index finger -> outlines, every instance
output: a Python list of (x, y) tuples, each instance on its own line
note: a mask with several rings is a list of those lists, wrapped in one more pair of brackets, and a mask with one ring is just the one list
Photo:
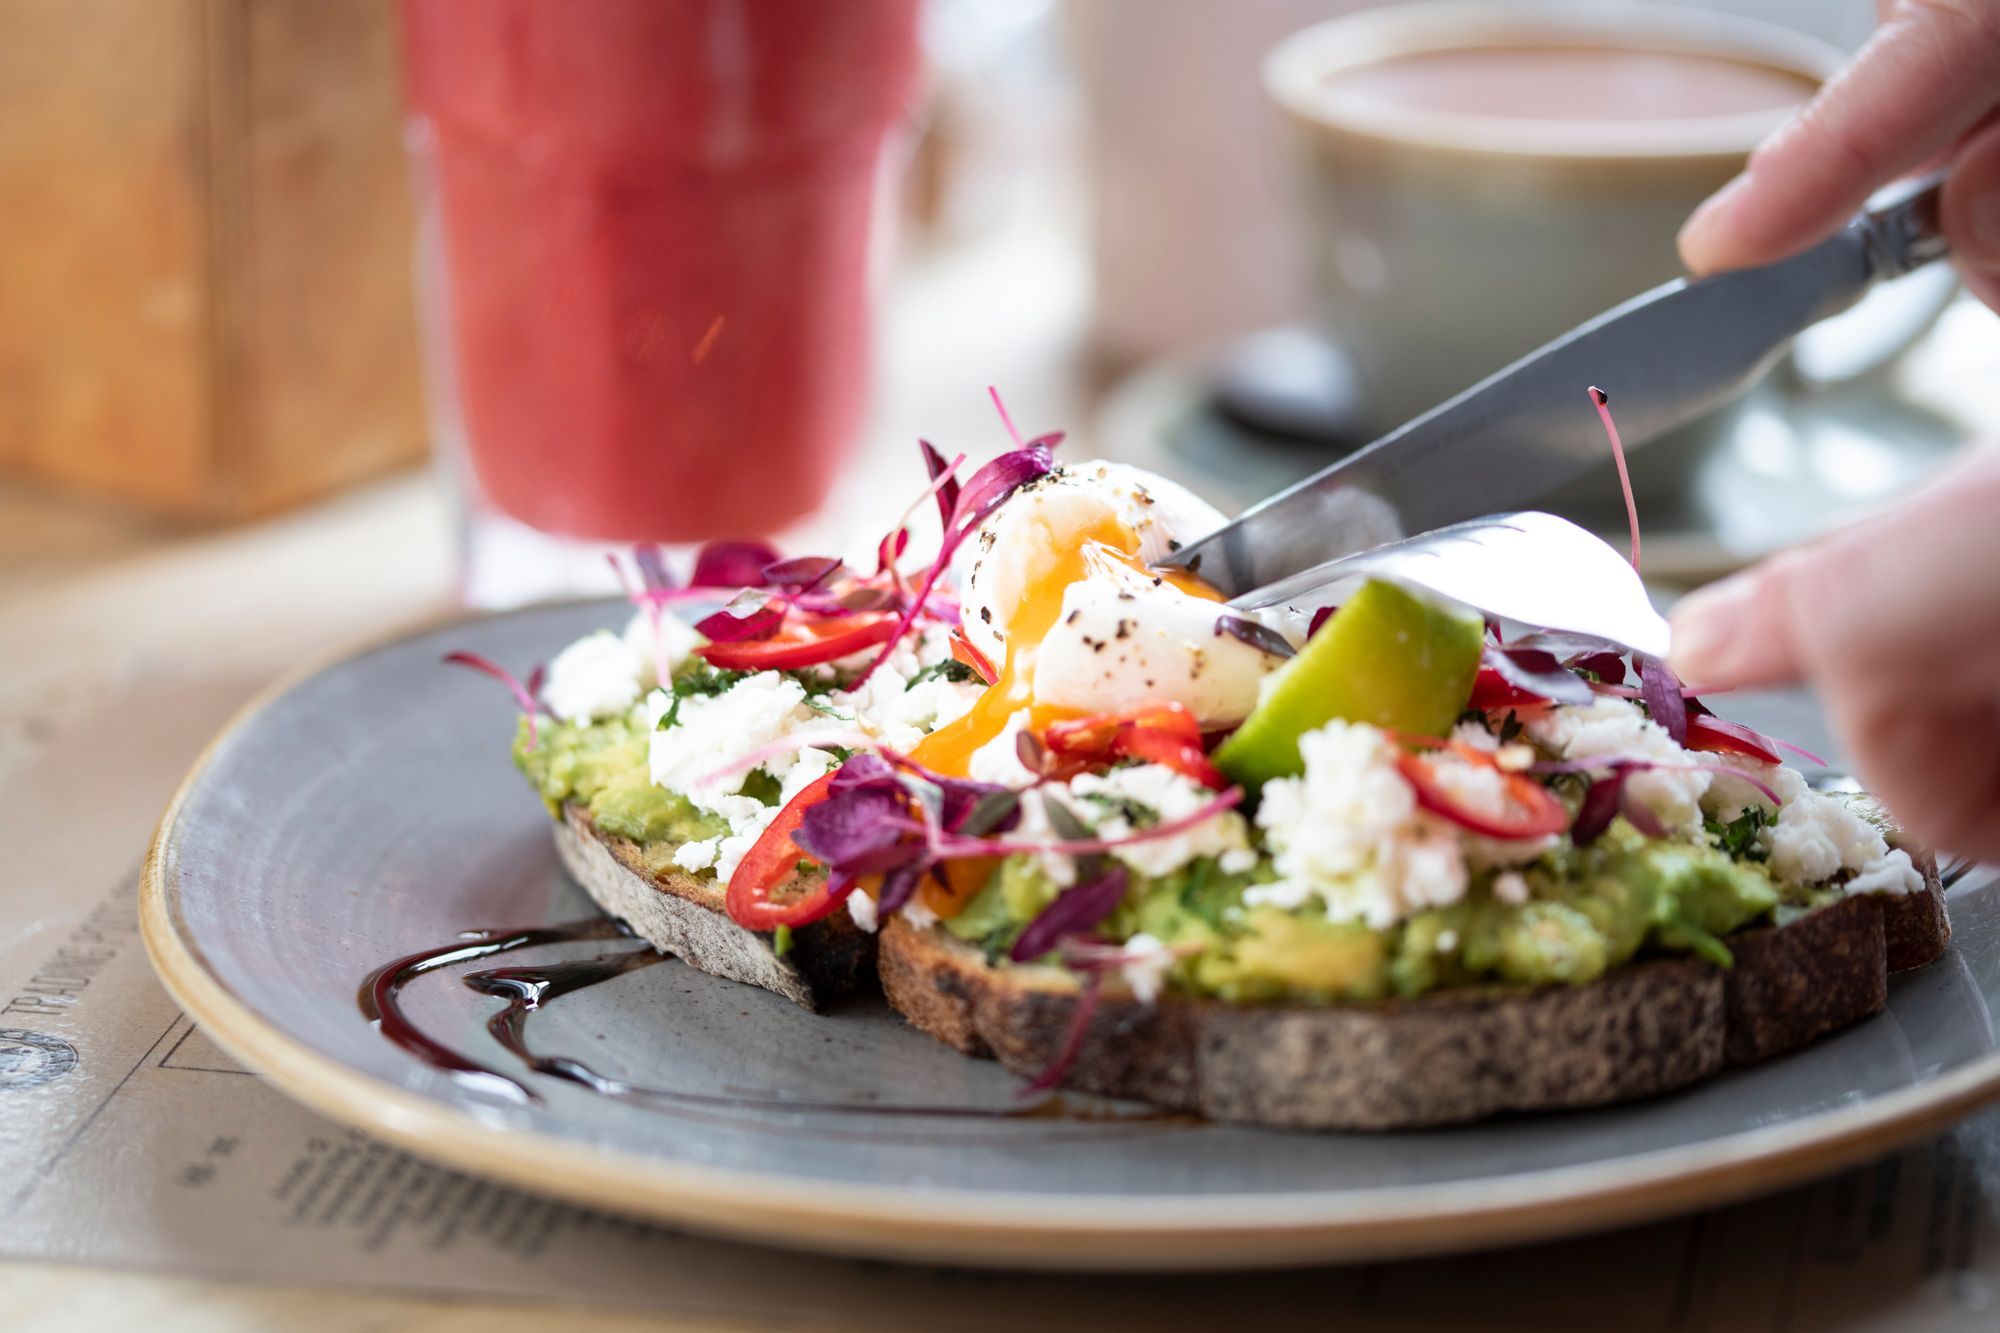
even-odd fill
[(1680, 234), (1682, 260), (1696, 274), (1771, 262), (1808, 247), (1839, 229), (1875, 190), (1948, 149), (2000, 101), (2000, 4), (1971, 0), (1903, 0), (1842, 72), (1828, 82), (1797, 116), (1754, 152), (1744, 172), (1694, 213)]

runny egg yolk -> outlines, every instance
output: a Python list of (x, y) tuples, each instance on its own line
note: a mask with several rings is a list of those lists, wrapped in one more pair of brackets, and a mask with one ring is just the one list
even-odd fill
[(916, 746), (911, 757), (931, 770), (950, 776), (968, 776), (973, 753), (998, 738), (1018, 711), (1029, 710), (1029, 726), (1037, 732), (1074, 712), (1039, 703), (1032, 693), (1038, 649), (1061, 613), (1065, 592), (1075, 583), (1122, 568), (1150, 579), (1162, 579), (1184, 593), (1210, 600), (1220, 600), (1219, 594), (1196, 576), (1181, 570), (1150, 571), (1139, 559), (1139, 536), (1108, 514), (1083, 531), (1059, 535), (1044, 523), (1037, 526), (1045, 559), (1007, 615), (1005, 657), (996, 680), (964, 716), (932, 733)]
[[(963, 716), (925, 737), (912, 751), (913, 760), (942, 775), (968, 777), (973, 754), (1002, 735), (1017, 712), (1028, 710), (1030, 728), (1039, 733), (1050, 723), (1074, 715), (1074, 711), (1039, 703), (1032, 694), (1036, 660), (1042, 643), (1060, 616), (1066, 591), (1075, 583), (1124, 568), (1149, 579), (1161, 579), (1184, 593), (1218, 602), (1221, 595), (1195, 575), (1181, 570), (1150, 571), (1139, 559), (1139, 536), (1108, 514), (1083, 531), (1059, 535), (1045, 524), (1038, 524), (1039, 548), (1046, 555), (1006, 618), (1006, 649), (998, 677)], [(994, 867), (991, 859), (977, 858), (946, 862), (939, 868), (943, 883), (930, 879), (918, 890), (925, 905), (942, 917), (951, 918), (984, 886)]]

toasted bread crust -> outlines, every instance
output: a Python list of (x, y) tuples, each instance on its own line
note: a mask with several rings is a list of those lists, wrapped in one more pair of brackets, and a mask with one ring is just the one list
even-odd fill
[(724, 885), (677, 873), (650, 873), (636, 843), (598, 831), (582, 808), (571, 805), (553, 831), (560, 860), (602, 910), (623, 921), (644, 939), (702, 971), (769, 989), (811, 1010), (863, 983), (874, 972), (875, 938), (861, 931), (844, 911), (794, 931), (791, 947), (782, 958), (775, 953), (772, 936), (741, 927), (726, 914)]
[[(1108, 987), (1065, 1083), (1079, 1089), (1146, 1101), (1223, 1120), (1319, 1129), (1390, 1130), (1468, 1121), (1503, 1112), (1591, 1106), (1648, 1096), (1702, 1081), (1730, 1066), (1768, 1059), (1883, 1009), (1889, 974), (1934, 960), (1950, 939), (1935, 861), (1923, 856), (1924, 891), (1901, 897), (1870, 895), (1847, 899), (1785, 925), (1732, 936), (1735, 966), (1724, 970), (1689, 956), (1623, 965), (1587, 987), (1453, 989), (1410, 1000), (1346, 1006), (1254, 1005), (1169, 997), (1150, 1007)], [(919, 930), (896, 918), (884, 928), (878, 965), (888, 1001), (915, 1026), (967, 1054), (991, 1057), (1018, 1073), (1037, 1073), (1055, 1059), (1075, 1013), (1078, 989), (1068, 975), (1050, 968), (989, 966), (979, 951), (936, 929)]]

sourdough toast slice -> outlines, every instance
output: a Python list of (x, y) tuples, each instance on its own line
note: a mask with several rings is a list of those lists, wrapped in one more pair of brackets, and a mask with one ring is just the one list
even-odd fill
[(867, 981), (874, 974), (876, 941), (842, 911), (795, 931), (784, 955), (777, 954), (774, 936), (738, 925), (725, 910), (725, 885), (685, 874), (650, 870), (637, 843), (599, 831), (581, 806), (570, 805), (553, 831), (560, 861), (602, 910), (622, 921), (657, 948), (704, 972), (771, 990), (811, 1010)]
[[(1888, 975), (1933, 961), (1945, 948), (1950, 933), (1934, 858), (1916, 858), (1926, 886), (1917, 894), (1849, 897), (1781, 926), (1742, 931), (1728, 940), (1735, 964), (1726, 970), (1691, 956), (1627, 963), (1584, 987), (1493, 987), (1440, 991), (1414, 999), (1350, 1005), (1236, 1004), (1168, 995), (1149, 1006), (1108, 985), (1064, 1084), (1081, 1090), (1142, 1100), (1220, 1120), (1324, 1130), (1396, 1130), (1469, 1121), (1504, 1112), (1584, 1107), (1641, 1098), (1699, 1082), (1729, 1067), (1769, 1059), (1878, 1012), (1886, 1005)], [(911, 1024), (966, 1054), (994, 1058), (1014, 1072), (1031, 1075), (1050, 1065), (1069, 1033), (1081, 992), (1069, 974), (1046, 966), (991, 967), (979, 950), (939, 930), (892, 919), (882, 933), (879, 967), (887, 999)]]

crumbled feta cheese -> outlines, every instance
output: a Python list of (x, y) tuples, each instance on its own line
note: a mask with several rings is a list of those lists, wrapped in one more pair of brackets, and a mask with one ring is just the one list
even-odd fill
[[(1115, 768), (1102, 775), (1084, 773), (1071, 780), (1069, 805), (1098, 836), (1116, 840), (1139, 830), (1119, 807), (1127, 801), (1156, 813), (1163, 824), (1192, 816), (1214, 801), (1215, 793), (1170, 768), (1154, 763)], [(1112, 848), (1109, 854), (1141, 874), (1157, 877), (1168, 875), (1197, 859), (1235, 854), (1248, 853), (1253, 866), (1256, 858), (1249, 841), (1247, 820), (1233, 810), (1226, 810), (1170, 835), (1142, 840)]]
[(1458, 723), (1450, 734), (1450, 741), (1478, 750), (1489, 752), (1498, 751), (1500, 743), (1497, 736), (1481, 721), (1469, 718)]
[(903, 752), (912, 749), (924, 736), (963, 715), (983, 692), (983, 687), (935, 676), (911, 683), (922, 667), (916, 667), (906, 676), (891, 669), (893, 661), (874, 673), (854, 692), (836, 692), (829, 696), (830, 705), (856, 718), (865, 730), (889, 747)]
[(1524, 877), (1520, 873), (1508, 871), (1498, 875), (1493, 882), (1491, 889), (1493, 898), (1506, 905), (1517, 906), (1527, 903), (1529, 896), (1529, 887)]
[(1299, 739), (1306, 770), (1302, 777), (1277, 779), (1265, 785), (1256, 819), (1272, 849), (1279, 881), (1246, 889), (1245, 901), (1293, 909), (1316, 897), (1325, 902), (1330, 917), (1383, 927), (1426, 907), (1456, 902), (1465, 892), (1468, 873), (1455, 835), (1419, 811), (1411, 788), (1397, 769), (1395, 746), (1375, 727), (1336, 721)]
[(620, 636), (601, 630), (570, 644), (551, 661), (541, 700), (554, 716), (565, 722), (581, 723), (614, 716), (630, 708), (640, 698), (642, 663), (637, 653)]
[(866, 933), (874, 934), (878, 928), (878, 906), (876, 900), (867, 893), (858, 889), (849, 893), (844, 900), (849, 914), (855, 925)]
[(1130, 936), (1124, 947), (1125, 960), (1121, 966), (1122, 976), (1136, 998), (1143, 1004), (1152, 1005), (1163, 990), (1166, 975), (1175, 960), (1175, 955), (1165, 942), (1145, 931)]
[(900, 910), (900, 915), (912, 926), (920, 930), (927, 929), (939, 921), (938, 915), (925, 903), (920, 894), (909, 898)]
[(1759, 835), (1769, 854), (1769, 868), (1773, 876), (1784, 882), (1805, 885), (1824, 883), (1846, 870), (1858, 871), (1887, 856), (1889, 848), (1880, 830), (1840, 799), (1810, 789), (1795, 770), (1779, 769), (1774, 776), (1774, 788), (1783, 800), (1775, 821)]
[(642, 609), (628, 622), (622, 637), (641, 664), (640, 679), (644, 688), (650, 688), (671, 675), (704, 641), (703, 636), (686, 622), (663, 610), (656, 616)]
[(1906, 849), (1894, 848), (1881, 857), (1864, 865), (1843, 887), (1846, 894), (1851, 895), (1873, 892), (1898, 895), (1921, 892), (1925, 885), (1925, 877), (1915, 866)]
[(1458, 934), (1455, 930), (1447, 928), (1439, 933), (1435, 942), (1435, 948), (1437, 952), (1442, 954), (1456, 951), (1460, 942)]
[[(1586, 705), (1568, 705), (1552, 708), (1546, 716), (1525, 721), (1525, 730), (1531, 739), (1557, 757), (1572, 760), (1615, 757), (1637, 758), (1674, 766), (1698, 763), (1659, 726), (1630, 701), (1606, 696)], [(1625, 795), (1645, 806), (1670, 829), (1688, 832), (1698, 829), (1702, 815), (1700, 799), (1710, 786), (1711, 774), (1700, 768), (1677, 767), (1635, 770), (1626, 780)]]
[(674, 851), (673, 862), (678, 868), (691, 872), (697, 872), (712, 868), (716, 862), (722, 838), (716, 837), (682, 844)]
[[(699, 807), (714, 809), (711, 797), (738, 792), (749, 773), (760, 769), (782, 780), (787, 777), (814, 734), (836, 736), (852, 731), (852, 724), (827, 716), (806, 704), (805, 689), (796, 681), (772, 672), (760, 672), (744, 678), (719, 695), (681, 698), (674, 727), (650, 733), (649, 762), (653, 783), (688, 795)], [(797, 749), (771, 755), (752, 767), (725, 774), (721, 772), (782, 740), (797, 741)], [(655, 727), (673, 701), (664, 691), (656, 691), (647, 698), (647, 714)]]
[[(649, 736), (649, 770), (654, 784), (685, 795), (694, 806), (727, 820), (730, 831), (720, 842), (711, 867), (719, 878), (728, 879), (787, 799), (830, 770), (837, 760), (827, 749), (813, 747), (814, 737), (825, 737), (830, 746), (853, 730), (853, 723), (829, 717), (808, 705), (802, 685), (776, 673), (764, 672), (745, 677), (719, 695), (682, 698), (674, 727), (659, 732), (657, 724), (674, 702), (666, 691), (656, 690), (647, 696), (645, 713), (653, 729)], [(745, 779), (758, 770), (780, 779), (780, 803), (774, 806), (740, 793)], [(747, 767), (742, 762), (746, 757), (776, 746), (776, 751)]]
[(968, 777), (975, 781), (1018, 787), (1033, 783), (1039, 777), (1020, 762), (1018, 751), (1018, 735), (1029, 727), (1030, 717), (1028, 710), (1024, 709), (1014, 714), (995, 738), (974, 751), (968, 761)]
[(1710, 773), (1710, 784), (1700, 801), (1701, 808), (1708, 817), (1724, 824), (1733, 823), (1752, 807), (1770, 809), (1770, 800), (1748, 779), (1753, 779), (1783, 796), (1783, 788), (1804, 790), (1804, 781), (1797, 772), (1747, 756), (1719, 752), (1703, 754), (1702, 759), (1727, 769), (1740, 771), (1745, 776), (1739, 777), (1733, 772)]

